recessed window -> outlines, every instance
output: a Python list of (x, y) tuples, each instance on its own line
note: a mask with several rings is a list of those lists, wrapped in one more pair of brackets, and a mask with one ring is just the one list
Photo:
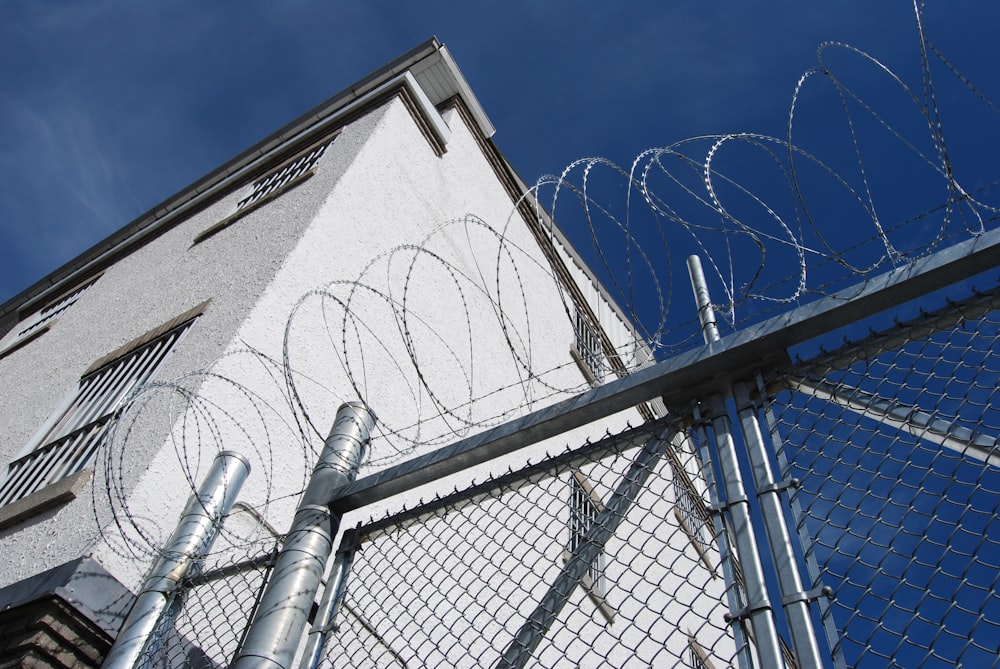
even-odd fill
[(600, 383), (604, 376), (604, 357), (602, 345), (597, 331), (586, 316), (577, 309), (574, 320), (574, 344), (571, 352), (590, 383), (595, 384)]
[(250, 193), (236, 203), (236, 211), (198, 234), (194, 239), (195, 245), (221, 231), (256, 209), (302, 183), (316, 173), (319, 161), (331, 143), (335, 140), (337, 135), (334, 136), (310, 147), (298, 155), (280, 164), (262, 177), (254, 181)]
[(282, 190), (315, 168), (330, 142), (326, 142), (315, 147), (280, 167), (268, 175), (254, 182), (252, 192), (237, 203), (237, 211), (250, 206), (263, 199)]
[(91, 463), (98, 449), (106, 440), (113, 418), (123, 410), (130, 392), (155, 374), (169, 354), (188, 331), (202, 306), (197, 313), (189, 312), (96, 362), (81, 378), (77, 386), (65, 400), (61, 409), (54, 414), (33, 441), (36, 445), (9, 464), (6, 477), (0, 487), (0, 505), (6, 505), (84, 469)]
[(711, 517), (706, 504), (687, 474), (679, 464), (675, 462), (671, 464), (674, 474), (675, 512), (682, 529), (688, 536), (702, 561), (714, 574), (715, 570), (714, 566), (709, 559), (711, 543), (714, 539), (714, 532), (710, 524)]
[[(589, 529), (597, 520), (603, 505), (585, 486), (585, 482), (579, 474), (575, 473), (570, 478), (570, 541), (569, 550), (571, 554), (577, 553), (583, 543)], [(590, 587), (602, 594), (605, 592), (605, 557), (602, 551), (590, 565), (584, 580), (589, 581)]]
[(59, 316), (67, 310), (91, 287), (95, 284), (100, 277), (94, 277), (70, 290), (20, 321), (14, 328), (15, 334), (3, 348), (0, 355), (10, 352), (47, 331)]
[[(604, 505), (588, 480), (581, 472), (574, 471), (569, 478), (569, 507), (570, 515), (569, 524), (570, 536), (569, 543), (563, 556), (564, 561), (568, 562), (573, 555), (579, 552), (584, 543), (588, 532), (604, 509)], [(611, 623), (615, 614), (606, 600), (607, 588), (606, 565), (606, 555), (602, 550), (591, 562), (586, 573), (582, 577), (580, 583), (603, 616)]]

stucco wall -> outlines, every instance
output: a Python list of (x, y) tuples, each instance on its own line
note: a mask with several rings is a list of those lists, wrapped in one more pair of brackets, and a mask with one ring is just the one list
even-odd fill
[[(276, 205), (276, 211), (262, 208), (215, 237), (193, 245), (194, 236), (234, 211), (240, 192), (225, 196), (106, 270), (101, 279), (40, 338), (0, 359), (0, 383), (8, 390), (0, 410), (5, 431), (0, 441), (0, 458), (5, 464), (17, 455), (39, 427), (75, 387), (80, 376), (93, 361), (209, 298), (209, 307), (157, 375), (157, 381), (177, 379), (208, 367), (222, 354), (262, 292), (269, 285), (321, 205), (331, 184), (344, 173), (380, 117), (377, 111), (353, 124), (336, 141), (337, 150), (325, 156), (322, 177), (308, 180), (293, 191), (294, 197)], [(92, 487), (88, 487), (77, 500), (0, 532), (5, 567), (0, 570), (0, 584), (10, 583), (90, 551), (100, 533), (100, 521), (108, 521), (102, 494), (97, 501), (98, 519), (91, 499)], [(159, 450), (176, 408), (167, 405), (174, 394), (162, 389), (136, 431), (128, 437), (128, 448), (113, 451), (125, 457), (114, 467), (112, 483), (122, 483), (127, 494)], [(156, 493), (165, 505), (149, 519), (173, 524), (181, 501), (189, 493), (186, 486), (162, 486)], [(103, 467), (98, 462), (95, 479), (99, 490), (105, 486)], [(191, 379), (184, 385), (197, 387), (198, 379)]]
[[(572, 311), (531, 235), (458, 112), (443, 113), (452, 133), (446, 154), (438, 156), (419, 130), (405, 104), (396, 98), (347, 127), (322, 157), (317, 175), (208, 239), (192, 246), (195, 235), (231, 213), (246, 189), (228, 195), (115, 266), (42, 338), (0, 361), (0, 382), (26, 386), (8, 407), (12, 427), (0, 453), (8, 461), (71, 388), (92, 360), (208, 298), (211, 305), (158, 375), (159, 386), (140, 398), (95, 470), (97, 491), (0, 535), (10, 566), (0, 571), (0, 586), (89, 551), (126, 585), (136, 587), (155, 549), (169, 533), (194, 481), (199, 481), (218, 449), (238, 450), (250, 459), (253, 471), (241, 497), (280, 530), (286, 526), (338, 405), (362, 398), (380, 419), (366, 474), (574, 394), (589, 386), (568, 352), (573, 341)], [(344, 521), (345, 526), (490, 475), (642, 420), (631, 410), (511, 456), (364, 509)], [(572, 268), (616, 346), (628, 346), (630, 334), (578, 268)], [(39, 359), (51, 366), (51, 373), (39, 373)], [(229, 537), (229, 545), (258, 537)]]

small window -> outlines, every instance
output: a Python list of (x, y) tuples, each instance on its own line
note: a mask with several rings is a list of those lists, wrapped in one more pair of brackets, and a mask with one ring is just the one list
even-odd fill
[(95, 284), (100, 277), (93, 278), (55, 299), (17, 324), (14, 329), (16, 333), (0, 354), (0, 356), (17, 348), (45, 332), (53, 324), (56, 319), (73, 305), (89, 288)]
[[(590, 489), (582, 475), (575, 473), (570, 477), (570, 541), (569, 550), (571, 554), (575, 554), (580, 548), (592, 524), (597, 521), (600, 512), (603, 506)], [(590, 566), (584, 580), (589, 582), (589, 587), (602, 594), (606, 591), (605, 574), (605, 557), (602, 551)]]
[(676, 516), (683, 530), (688, 536), (704, 564), (715, 574), (715, 569), (709, 558), (712, 541), (714, 540), (714, 531), (710, 524), (711, 517), (704, 501), (695, 488), (689, 477), (680, 465), (676, 463), (672, 463), (674, 475), (675, 509)]
[[(569, 544), (563, 555), (564, 562), (568, 562), (572, 555), (578, 552), (583, 544), (588, 532), (604, 509), (604, 505), (583, 473), (574, 471), (569, 479), (569, 525), (570, 535)], [(580, 583), (605, 619), (609, 622), (613, 622), (614, 612), (606, 600), (607, 588), (606, 565), (606, 554), (602, 551), (595, 558), (582, 578)]]
[(336, 139), (336, 135), (309, 148), (304, 152), (282, 163), (262, 177), (253, 182), (251, 192), (237, 202), (235, 212), (196, 235), (192, 243), (197, 244), (223, 230), (261, 206), (303, 182), (317, 172), (319, 161), (331, 143)]
[(600, 383), (604, 376), (604, 357), (602, 345), (596, 329), (584, 314), (577, 309), (574, 320), (574, 345), (572, 350), (574, 357), (590, 383), (595, 384)]
[(9, 504), (87, 467), (106, 438), (113, 418), (124, 408), (123, 402), (132, 390), (152, 377), (169, 354), (190, 328), (196, 316), (189, 312), (181, 323), (176, 319), (95, 363), (83, 376), (60, 410), (50, 418), (48, 425), (34, 441), (37, 445), (11, 463), (0, 489), (0, 505)]
[(282, 190), (315, 168), (330, 142), (326, 142), (315, 147), (291, 161), (286, 163), (268, 175), (254, 182), (252, 191), (248, 196), (237, 203), (237, 211), (252, 205), (265, 198)]

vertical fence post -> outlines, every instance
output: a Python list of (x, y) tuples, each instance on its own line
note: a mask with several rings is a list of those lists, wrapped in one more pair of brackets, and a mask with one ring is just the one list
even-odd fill
[[(747, 603), (741, 600), (742, 595), (733, 562), (732, 549), (723, 516), (720, 512), (712, 512), (713, 526), (726, 585), (727, 600), (731, 611), (741, 610)], [(712, 508), (717, 510), (722, 508), (722, 500), (716, 479), (709, 448), (707, 431), (699, 407), (694, 406), (694, 416), (701, 442), (698, 447), (707, 489)], [(751, 669), (753, 665), (748, 639), (742, 625), (734, 625), (732, 629), (737, 650), (737, 661), (740, 669)]]
[(357, 529), (344, 532), (320, 603), (301, 658), (299, 669), (315, 669), (319, 664), (327, 637), (334, 625), (335, 620), (346, 594), (346, 584), (359, 543)]
[(711, 425), (715, 438), (727, 507), (731, 520), (737, 556), (743, 569), (748, 603), (744, 612), (733, 612), (737, 618), (743, 615), (748, 616), (753, 626), (753, 634), (761, 668), (784, 667), (783, 657), (771, 604), (767, 589), (760, 552), (761, 548), (755, 535), (749, 507), (749, 499), (744, 485), (725, 401), (721, 395), (715, 395), (710, 399)]
[[(794, 520), (798, 525), (799, 544), (803, 549), (806, 570), (811, 582), (815, 584), (821, 581), (820, 571), (813, 551), (807, 549), (812, 545), (812, 539), (801, 520), (804, 516), (793, 489), (789, 494), (788, 504)], [(829, 596), (817, 599), (821, 620), (832, 657), (833, 666), (837, 669), (847, 669), (841, 645), (837, 643), (839, 637), (830, 609)], [(775, 448), (775, 453), (779, 471), (788, 471), (788, 462), (781, 447), (782, 441), (771, 404), (765, 404), (764, 413), (765, 422), (768, 427), (770, 439)], [(762, 385), (761, 393), (765, 394), (765, 390)]]
[(330, 510), (330, 493), (339, 486), (352, 482), (365, 455), (375, 418), (362, 403), (350, 402), (341, 406), (310, 480), (297, 508), (293, 521), (243, 645), (232, 666), (236, 669), (291, 669), (312, 606), (338, 531), (341, 517)]
[(131, 669), (142, 656), (168, 607), (179, 583), (207, 552), (217, 534), (220, 521), (230, 510), (250, 470), (249, 462), (239, 454), (225, 450), (217, 455), (207, 475), (198, 490), (192, 493), (175, 530), (167, 542), (145, 581), (135, 602), (103, 664), (106, 669)]
[[(725, 401), (732, 393), (727, 388), (726, 397), (715, 394), (710, 401), (712, 415), (711, 426), (715, 438), (725, 498), (731, 520), (737, 557), (742, 565), (748, 602), (745, 611), (733, 613), (748, 615), (752, 621), (757, 653), (762, 667), (779, 667), (783, 665), (782, 653), (764, 576), (763, 568), (749, 510), (749, 501), (743, 481)], [(687, 264), (704, 340), (708, 345), (719, 340), (720, 335), (700, 259), (696, 254), (687, 257)], [(742, 625), (737, 614), (736, 625)]]
[(786, 616), (800, 669), (821, 669), (826, 665), (823, 661), (812, 619), (809, 602), (810, 594), (806, 592), (793, 546), (781, 493), (764, 440), (755, 405), (751, 400), (747, 384), (740, 383), (735, 385), (735, 399), (765, 527), (768, 536)]

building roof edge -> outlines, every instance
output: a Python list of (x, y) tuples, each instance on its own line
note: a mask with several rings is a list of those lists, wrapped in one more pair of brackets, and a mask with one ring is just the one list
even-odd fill
[(0, 322), (10, 321), (21, 308), (35, 301), (42, 302), (46, 296), (63, 289), (65, 283), (83, 279), (88, 270), (111, 252), (129, 243), (146, 244), (137, 237), (145, 237), (155, 228), (177, 224), (170, 214), (191, 205), (200, 195), (218, 186), (262, 157), (268, 155), (362, 98), (378, 90), (408, 71), (426, 92), (432, 104), (438, 104), (449, 97), (460, 96), (468, 107), (481, 131), (489, 138), (495, 130), (451, 55), (437, 37), (432, 37), (317, 105), (139, 216), (80, 254), (49, 273), (0, 305)]

